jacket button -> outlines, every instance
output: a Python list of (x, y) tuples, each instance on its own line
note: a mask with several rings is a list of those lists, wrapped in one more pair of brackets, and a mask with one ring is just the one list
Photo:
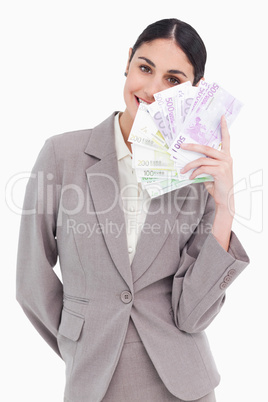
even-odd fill
[(227, 287), (228, 286), (226, 282), (222, 282), (220, 286), (221, 291), (222, 290), (225, 290)]
[(128, 291), (123, 291), (121, 294), (121, 301), (126, 304), (130, 303), (132, 300), (132, 294)]
[(228, 275), (224, 278), (224, 282), (227, 283), (229, 283), (232, 279), (233, 278), (229, 275)]
[(234, 276), (236, 272), (235, 269), (231, 269), (228, 271), (228, 275), (230, 276)]

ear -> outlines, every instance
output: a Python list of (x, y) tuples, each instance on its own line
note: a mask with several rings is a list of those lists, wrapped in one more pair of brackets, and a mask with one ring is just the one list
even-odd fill
[(128, 73), (130, 64), (130, 60), (133, 50), (132, 48), (129, 49), (128, 60), (126, 68), (126, 73)]

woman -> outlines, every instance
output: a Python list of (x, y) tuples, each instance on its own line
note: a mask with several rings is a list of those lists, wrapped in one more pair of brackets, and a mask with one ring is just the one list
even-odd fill
[[(219, 384), (219, 376), (204, 331), (220, 310), (225, 298), (225, 290), (248, 263), (248, 257), (235, 235), (231, 231), (234, 207), (231, 192), (233, 182), (228, 129), (225, 120), (221, 120), (222, 140), (222, 152), (201, 145), (185, 144), (183, 149), (201, 152), (207, 156), (184, 166), (184, 172), (195, 168), (192, 178), (202, 173), (212, 174), (215, 182), (191, 185), (152, 200), (139, 186), (131, 166), (131, 149), (128, 138), (140, 102), (149, 103), (154, 101), (153, 94), (172, 86), (188, 81), (195, 85), (203, 78), (207, 52), (200, 37), (191, 26), (173, 18), (157, 22), (147, 27), (129, 52), (124, 93), (126, 108), (123, 113), (115, 113), (94, 129), (68, 133), (50, 138), (41, 150), (27, 187), (19, 244), (17, 280), (17, 298), (37, 330), (66, 363), (65, 402), (127, 401), (134, 402), (194, 401), (205, 402), (215, 401), (214, 389)], [(53, 271), (58, 255), (62, 274), (62, 284)]]

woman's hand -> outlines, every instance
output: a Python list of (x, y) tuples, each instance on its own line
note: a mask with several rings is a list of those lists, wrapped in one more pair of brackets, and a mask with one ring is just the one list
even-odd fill
[(212, 231), (217, 239), (226, 250), (228, 249), (230, 234), (234, 212), (233, 181), (233, 167), (232, 158), (230, 152), (230, 137), (225, 117), (222, 115), (221, 122), (222, 146), (220, 151), (207, 146), (196, 144), (182, 144), (181, 149), (197, 152), (206, 155), (187, 164), (180, 172), (185, 173), (191, 169), (195, 169), (189, 179), (193, 179), (199, 175), (204, 173), (213, 176), (215, 182), (206, 182), (204, 183), (208, 191), (214, 198), (216, 206), (216, 213)]
[(230, 204), (230, 200), (233, 187), (233, 167), (232, 158), (230, 152), (230, 137), (225, 117), (222, 115), (221, 122), (222, 146), (220, 151), (207, 146), (196, 144), (182, 144), (181, 149), (197, 152), (207, 156), (199, 158), (187, 164), (180, 172), (185, 173), (191, 169), (195, 169), (189, 179), (194, 179), (199, 175), (204, 173), (213, 176), (215, 181), (213, 182), (206, 182), (204, 183), (208, 191), (213, 197), (217, 206), (227, 207), (225, 208), (234, 207)]

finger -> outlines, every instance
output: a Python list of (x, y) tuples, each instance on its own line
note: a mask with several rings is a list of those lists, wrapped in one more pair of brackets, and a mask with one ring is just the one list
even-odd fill
[(222, 146), (221, 148), (224, 152), (229, 154), (230, 152), (230, 137), (227, 122), (225, 116), (223, 115), (221, 119), (221, 130), (222, 142)]
[(198, 176), (202, 174), (210, 175), (211, 176), (215, 178), (217, 177), (218, 172), (217, 167), (213, 166), (202, 166), (194, 170), (194, 171), (191, 175), (189, 179), (192, 180), (194, 179)]
[(224, 158), (224, 156), (222, 152), (213, 148), (209, 146), (198, 144), (188, 143), (184, 143), (180, 145), (183, 150), (191, 151), (206, 155), (207, 156), (211, 158), (216, 159), (223, 160)]
[(217, 160), (209, 158), (205, 158), (205, 157), (203, 158), (199, 158), (195, 160), (190, 162), (183, 167), (180, 171), (183, 174), (192, 169), (195, 169), (202, 166), (216, 166), (218, 165)]

